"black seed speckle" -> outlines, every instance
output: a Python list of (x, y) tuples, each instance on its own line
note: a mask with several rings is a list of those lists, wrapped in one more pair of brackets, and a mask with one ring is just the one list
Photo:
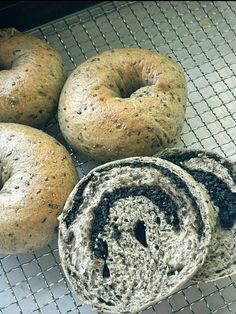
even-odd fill
[(17, 50), (13, 50), (12, 54), (15, 56), (18, 52), (22, 52), (21, 51), (20, 49), (15, 49)]
[(110, 302), (111, 301), (106, 301), (103, 299), (99, 297), (98, 296), (98, 301), (99, 301), (108, 305), (109, 306), (114, 306), (114, 303)]
[(117, 241), (120, 239), (121, 235), (121, 231), (116, 227), (115, 227), (112, 234), (112, 237)]
[(73, 231), (69, 231), (69, 232), (66, 242), (69, 244), (72, 242), (75, 237), (74, 232)]

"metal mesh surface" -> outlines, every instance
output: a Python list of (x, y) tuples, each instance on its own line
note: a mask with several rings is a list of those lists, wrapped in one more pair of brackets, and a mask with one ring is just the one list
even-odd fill
[[(85, 59), (110, 48), (127, 47), (140, 47), (159, 51), (168, 54), (181, 64), (185, 72), (188, 83), (189, 96), (185, 122), (180, 140), (178, 144), (180, 146), (211, 149), (232, 160), (236, 160), (236, 53), (236, 3), (221, 1), (215, 2), (176, 2), (114, 2), (104, 2), (97, 5), (29, 31), (31, 33), (46, 40), (62, 54), (68, 69), (68, 74)], [(0, 256), (0, 313), (8, 314), (27, 313), (74, 313), (89, 314), (96, 313), (88, 307), (81, 304), (71, 291), (60, 268), (57, 245), (56, 241), (32, 253), (8, 256)], [(188, 283), (178, 292), (145, 311), (144, 314), (169, 314), (174, 313), (191, 314), (202, 314), (215, 313), (219, 314), (236, 313), (236, 275), (211, 283)], [(94, 163), (83, 157), (77, 155), (67, 146), (76, 161), (81, 177), (94, 167)], [(59, 139), (66, 145), (60, 133), (55, 119), (46, 127), (45, 131)]]

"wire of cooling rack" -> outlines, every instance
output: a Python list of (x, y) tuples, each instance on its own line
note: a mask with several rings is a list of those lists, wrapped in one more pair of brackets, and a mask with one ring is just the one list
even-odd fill
[[(236, 20), (236, 4), (232, 1), (199, 1), (162, 1), (105, 1), (95, 6), (43, 25), (34, 29), (29, 32), (47, 41), (62, 54), (69, 73), (79, 64), (88, 58), (107, 49), (122, 47), (137, 47), (155, 50), (171, 55), (183, 67), (188, 83), (188, 103), (185, 122), (180, 139), (177, 145), (188, 147), (201, 147), (211, 149), (236, 161), (236, 108), (235, 104), (236, 88)], [(56, 240), (49, 245), (36, 251), (27, 254), (0, 256), (0, 314), (58, 313), (91, 314), (95, 312), (80, 302), (70, 289), (62, 271), (58, 254), (57, 242)], [(236, 274), (212, 283), (196, 283), (190, 282), (177, 292), (143, 312), (146, 314), (223, 314), (236, 314)], [(66, 146), (75, 159), (79, 174), (83, 176), (97, 164), (77, 154), (65, 143), (55, 118), (43, 130), (54, 136)]]

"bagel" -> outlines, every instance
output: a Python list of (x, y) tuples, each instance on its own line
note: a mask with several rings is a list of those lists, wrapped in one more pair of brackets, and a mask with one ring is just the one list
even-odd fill
[(87, 155), (92, 159), (106, 161), (135, 156), (147, 156), (152, 155), (160, 150), (173, 144), (180, 133), (184, 121), (187, 96), (187, 90), (185, 77), (179, 65), (170, 58), (159, 53), (137, 48), (122, 48), (104, 52), (87, 60), (76, 68), (69, 77), (64, 86), (60, 98), (58, 112), (60, 128), (65, 138), (74, 149)]
[(41, 127), (55, 114), (58, 103), (60, 93), (65, 80), (63, 61), (61, 56), (45, 42), (33, 36), (22, 33), (13, 28), (0, 29), (0, 122), (7, 122), (24, 124), (36, 127)]
[(236, 274), (236, 163), (225, 158), (214, 152), (208, 151), (201, 149), (188, 149), (176, 148), (163, 151), (160, 156), (165, 159), (171, 161), (186, 170), (205, 190), (209, 194), (217, 219), (216, 231), (214, 235), (208, 256), (203, 266), (194, 278), (197, 281), (202, 281), (206, 282), (213, 281), (231, 275)]
[(73, 289), (81, 301), (90, 305), (100, 313), (136, 313), (163, 299), (181, 287), (186, 281), (190, 279), (203, 264), (207, 255), (215, 222), (212, 208), (206, 193), (196, 184), (195, 180), (179, 167), (165, 160), (148, 157), (135, 157), (108, 163), (94, 169), (77, 184), (68, 198), (62, 213), (59, 217), (59, 256), (66, 276)]
[(57, 236), (58, 216), (61, 212), (67, 198), (77, 181), (77, 173), (72, 158), (64, 147), (56, 140), (42, 131), (28, 126), (11, 123), (0, 123), (0, 253), (6, 254), (11, 253), (19, 253), (33, 250), (50, 242), (53, 238)]

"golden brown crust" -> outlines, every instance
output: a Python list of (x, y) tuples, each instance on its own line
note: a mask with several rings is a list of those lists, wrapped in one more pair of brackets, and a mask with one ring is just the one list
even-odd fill
[(55, 113), (58, 103), (59, 96), (65, 79), (63, 60), (59, 54), (45, 42), (33, 36), (21, 33), (13, 28), (9, 28), (0, 30), (0, 114), (0, 122), (14, 122), (39, 127), (46, 123)]
[(162, 148), (170, 146), (179, 134), (184, 120), (187, 95), (186, 80), (179, 66), (169, 58), (158, 53), (138, 48), (123, 48), (105, 52), (84, 62), (70, 75), (62, 91), (59, 106), (59, 121), (61, 130), (66, 139), (75, 149), (86, 154), (95, 159), (104, 161), (139, 155), (152, 155)]
[(32, 250), (48, 243), (58, 234), (56, 229), (58, 224), (57, 217), (61, 212), (67, 198), (77, 181), (77, 173), (71, 157), (65, 148), (53, 138), (41, 131), (30, 127), (17, 124), (7, 123), (0, 123), (0, 185), (2, 185), (2, 189), (0, 189), (0, 253), (17, 253)]

